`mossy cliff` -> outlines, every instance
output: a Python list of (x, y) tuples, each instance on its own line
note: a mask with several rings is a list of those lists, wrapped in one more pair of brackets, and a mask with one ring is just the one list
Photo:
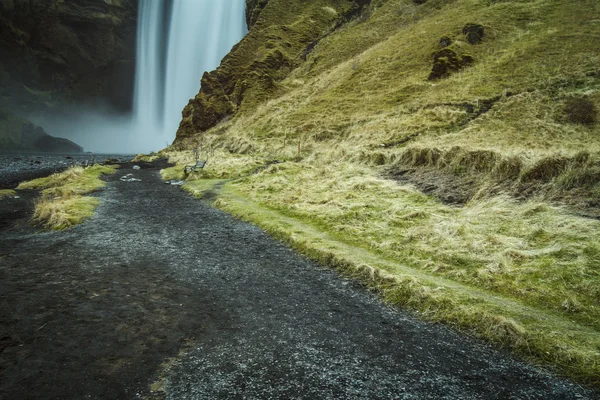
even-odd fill
[(131, 106), (133, 87), (137, 9), (137, 0), (69, 0), (3, 0), (0, 4), (0, 107), (9, 108), (18, 113), (56, 109), (93, 98), (105, 99), (119, 109), (126, 110)]
[(205, 74), (202, 79), (200, 92), (183, 111), (183, 120), (177, 134), (178, 138), (188, 137), (199, 131), (205, 131), (213, 127), (219, 122), (242, 109), (252, 109), (255, 105), (276, 95), (279, 89), (279, 83), (288, 76), (290, 72), (301, 64), (320, 39), (326, 36), (351, 16), (359, 12), (370, 1), (362, 0), (353, 1), (343, 0), (310, 0), (299, 2), (280, 0), (247, 0), (247, 20), (250, 30), (249, 34), (226, 56), (217, 70)]

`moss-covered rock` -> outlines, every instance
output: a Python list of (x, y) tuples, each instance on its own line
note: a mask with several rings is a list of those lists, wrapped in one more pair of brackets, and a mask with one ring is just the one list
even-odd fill
[(433, 54), (433, 58), (434, 64), (431, 72), (428, 78), (430, 80), (435, 80), (448, 77), (452, 73), (458, 71), (467, 66), (472, 64), (474, 61), (473, 57), (469, 54), (465, 52), (460, 52), (455, 48), (444, 48), (443, 50), (437, 51)]
[[(181, 129), (188, 130), (192, 130), (196, 129), (205, 130), (215, 125), (220, 121), (232, 113), (235, 108), (226, 94), (219, 81), (217, 72), (208, 72), (203, 75), (201, 82), (202, 91), (193, 99), (189, 103), (184, 109), (182, 115)], [(200, 109), (204, 111), (201, 113), (195, 111)]]
[(260, 14), (267, 4), (268, 4), (269, 0), (246, 0), (246, 21), (249, 28), (251, 28), (255, 23), (260, 15)]
[(462, 31), (465, 36), (468, 43), (475, 45), (481, 43), (484, 37), (485, 33), (485, 28), (479, 24), (469, 23), (464, 26)]

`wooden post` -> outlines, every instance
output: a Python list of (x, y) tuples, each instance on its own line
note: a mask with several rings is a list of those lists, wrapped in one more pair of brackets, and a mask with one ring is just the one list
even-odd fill
[(197, 160), (199, 160), (203, 149), (203, 136), (201, 133), (200, 137), (200, 141), (198, 153), (196, 159)]

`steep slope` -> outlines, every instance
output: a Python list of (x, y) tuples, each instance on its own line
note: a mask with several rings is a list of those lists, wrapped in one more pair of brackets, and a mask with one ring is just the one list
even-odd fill
[[(226, 192), (249, 198), (256, 207), (261, 206), (312, 225), (345, 242), (398, 264), (375, 263), (368, 257), (347, 260), (317, 239), (297, 239), (299, 228), (289, 221), (275, 228), (270, 214), (246, 210), (224, 193), (217, 205), (267, 227), (320, 261), (376, 277), (376, 285), (390, 301), (421, 311), (425, 317), (452, 323), (586, 381), (600, 384), (600, 316), (597, 266), (600, 261), (600, 130), (597, 116), (600, 103), (600, 54), (595, 47), (600, 30), (600, 3), (595, 1), (523, 0), (506, 1), (454, 0), (375, 0), (353, 14), (349, 3), (328, 4), (336, 12), (312, 29), (316, 4), (307, 0), (305, 9), (285, 0), (270, 0), (258, 15), (248, 37), (227, 56), (220, 68), (206, 79), (198, 97), (186, 108), (178, 139), (168, 154), (181, 163), (194, 161), (194, 149), (201, 145), (200, 156), (210, 161), (200, 178), (241, 178), (229, 184)], [(451, 287), (435, 284), (440, 276), (536, 309), (541, 319), (490, 306)], [(266, 32), (299, 32), (311, 32), (313, 40), (295, 41), (287, 54), (288, 36)], [(292, 61), (255, 63), (244, 52), (266, 59)], [(280, 8), (294, 11), (286, 20), (273, 12)], [(212, 112), (211, 104), (227, 105), (221, 113)], [(210, 185), (201, 180), (192, 184), (198, 191)], [(233, 72), (231, 60), (242, 60), (239, 71)], [(410, 278), (405, 267), (420, 272)], [(181, 173), (181, 166), (164, 174)], [(377, 273), (392, 278), (379, 280)]]
[(322, 1), (312, 0), (300, 2), (249, 0), (247, 4), (247, 21), (251, 29), (248, 35), (227, 55), (218, 69), (203, 76), (199, 93), (183, 111), (183, 119), (177, 134), (179, 139), (191, 136), (198, 131), (206, 131), (225, 119), (244, 109), (252, 109), (255, 105), (272, 97), (279, 93), (278, 83), (287, 77), (292, 70), (298, 67), (315, 44), (346, 19), (363, 8), (368, 0), (332, 0)]

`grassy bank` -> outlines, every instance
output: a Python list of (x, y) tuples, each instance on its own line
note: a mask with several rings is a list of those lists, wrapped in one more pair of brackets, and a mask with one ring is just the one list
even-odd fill
[(86, 219), (92, 216), (99, 203), (97, 198), (84, 196), (98, 190), (105, 186), (105, 182), (101, 180), (101, 176), (114, 173), (119, 166), (107, 166), (95, 165), (87, 168), (79, 167), (72, 167), (63, 172), (19, 184), (18, 189), (32, 189), (41, 190), (41, 195), (35, 202), (33, 221), (53, 230), (62, 230), (81, 223)]
[[(299, 193), (290, 188), (287, 198), (263, 183), (259, 174), (251, 177), (233, 181), (205, 179), (188, 182), (183, 188), (197, 196), (217, 195), (216, 206), (243, 219), (256, 224), (311, 258), (360, 280), (380, 293), (389, 303), (416, 311), (422, 318), (447, 323), (507, 348), (535, 363), (551, 367), (582, 382), (600, 385), (600, 327), (597, 322), (597, 286), (599, 278), (595, 270), (600, 254), (597, 242), (586, 235), (598, 234), (600, 224), (583, 219), (571, 220), (559, 210), (538, 204), (516, 204), (508, 200), (474, 204), (462, 209), (451, 209), (409, 188), (393, 188), (382, 181), (354, 179), (351, 183), (334, 183), (326, 179), (315, 189), (303, 195), (303, 205), (291, 199)], [(285, 167), (279, 166), (263, 172), (273, 176), (273, 184), (284, 184), (289, 188), (301, 186), (289, 174), (276, 176)], [(541, 232), (539, 224), (561, 229), (550, 234)], [(582, 229), (579, 233), (563, 236), (568, 228)], [(344, 206), (334, 199), (344, 197)], [(525, 219), (514, 226), (511, 221)]]

